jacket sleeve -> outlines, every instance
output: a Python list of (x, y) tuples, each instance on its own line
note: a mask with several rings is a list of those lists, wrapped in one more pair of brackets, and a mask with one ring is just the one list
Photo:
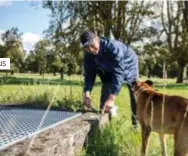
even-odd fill
[(94, 84), (96, 77), (96, 63), (93, 56), (90, 54), (86, 54), (85, 52), (84, 61), (84, 92), (89, 91), (91, 92), (94, 85)]
[(124, 52), (122, 48), (120, 47), (116, 47), (112, 46), (114, 47), (110, 48), (110, 56), (112, 72), (112, 81), (111, 94), (117, 95), (118, 94), (119, 94), (122, 84), (124, 80)]

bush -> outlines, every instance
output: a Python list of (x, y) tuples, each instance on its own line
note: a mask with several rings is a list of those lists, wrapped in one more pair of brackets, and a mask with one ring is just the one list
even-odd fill
[(64, 98), (60, 101), (60, 99), (59, 101), (58, 99), (56, 104), (58, 108), (66, 109), (72, 111), (82, 110), (83, 109), (83, 105), (81, 101), (80, 100), (72, 99), (66, 97)]
[(53, 100), (53, 96), (52, 92), (46, 91), (41, 94), (37, 94), (31, 95), (29, 96), (27, 102), (25, 103), (32, 104), (30, 105), (35, 106), (41, 108), (47, 108), (50, 103), (51, 103), (51, 108), (54, 109), (52, 108), (59, 109), (63, 109), (67, 110), (72, 111), (82, 110), (83, 109), (83, 105), (81, 101), (74, 98), (74, 97), (72, 98), (68, 96), (69, 97), (65, 97), (60, 100), (57, 100), (54, 96), (54, 99)]
[(47, 91), (46, 91), (41, 94), (33, 94), (28, 97), (28, 104), (30, 104), (35, 106), (44, 107), (49, 107), (47, 106), (51, 103), (53, 106), (55, 102), (51, 100), (53, 99), (53, 94), (51, 92)]

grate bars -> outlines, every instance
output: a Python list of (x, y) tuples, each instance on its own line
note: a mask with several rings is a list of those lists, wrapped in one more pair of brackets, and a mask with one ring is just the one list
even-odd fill
[(0, 150), (1, 150), (15, 143), (25, 139), (32, 136), (37, 133), (39, 133), (44, 130), (57, 125), (63, 122), (65, 122), (76, 117), (80, 115), (81, 113), (68, 112), (64, 111), (55, 111), (53, 110), (49, 111), (40, 129), (38, 129), (40, 123), (43, 116), (45, 112), (45, 110), (38, 110), (23, 108), (19, 108), (3, 106), (0, 106)]

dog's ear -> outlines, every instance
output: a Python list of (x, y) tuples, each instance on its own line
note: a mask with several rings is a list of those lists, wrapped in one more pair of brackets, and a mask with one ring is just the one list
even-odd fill
[(153, 84), (153, 81), (149, 80), (147, 80), (144, 82), (150, 86), (154, 85)]
[(139, 81), (133, 81), (132, 84), (133, 87), (136, 86)]

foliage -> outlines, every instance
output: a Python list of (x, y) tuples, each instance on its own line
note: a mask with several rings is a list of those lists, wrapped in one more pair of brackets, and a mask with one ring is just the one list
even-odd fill
[(10, 70), (12, 74), (15, 72), (22, 71), (24, 67), (23, 60), (24, 62), (25, 52), (22, 44), (21, 37), (22, 33), (19, 33), (19, 29), (17, 28), (12, 28), (10, 29), (9, 29), (3, 33), (2, 32), (1, 38), (4, 44), (5, 45), (0, 45), (0, 56), (4, 58), (10, 58), (11, 66), (11, 70)]
[(28, 98), (27, 103), (32, 105), (34, 106), (38, 106), (42, 107), (47, 108), (49, 104), (52, 104), (53, 106), (53, 103), (51, 103), (53, 98), (53, 94), (51, 92), (45, 91), (45, 92), (41, 94), (35, 93), (37, 94), (31, 94)]
[(65, 74), (71, 75), (74, 74), (82, 74), (83, 56), (82, 50), (80, 44), (79, 37), (82, 32), (89, 29), (93, 31), (98, 35), (117, 39), (133, 47), (139, 56), (140, 71), (141, 75), (162, 77), (162, 76), (166, 68), (169, 77), (177, 77), (177, 82), (182, 82), (187, 76), (186, 70), (188, 62), (188, 18), (187, 14), (188, 10), (188, 2), (184, 1), (167, 1), (165, 2), (155, 1), (86, 1), (42, 1), (42, 7), (50, 11), (50, 19), (49, 28), (45, 32), (46, 37), (35, 44), (34, 49), (26, 54), (22, 44), (22, 33), (19, 32), (18, 28), (12, 28), (5, 31), (1, 36), (3, 42), (0, 46), (0, 57), (10, 57), (11, 61), (11, 74), (18, 72), (38, 72), (44, 77), (45, 73), (52, 73), (56, 76), (59, 72), (62, 80)]
[(83, 106), (82, 101), (74, 99), (69, 97), (70, 98), (66, 97), (60, 100), (57, 100), (56, 105), (57, 107), (61, 109), (65, 109), (70, 111), (74, 111), (83, 110)]
[[(169, 2), (165, 2), (167, 7), (165, 9), (164, 7), (164, 3), (162, 3), (162, 8), (161, 17), (162, 23), (166, 37), (166, 40), (168, 44), (169, 51), (171, 55), (172, 61), (176, 61), (178, 66), (178, 72), (177, 79), (177, 83), (179, 83), (183, 82), (183, 73), (186, 66), (188, 62), (188, 52), (187, 54), (188, 48), (188, 31), (187, 27), (188, 20), (187, 15), (184, 14), (188, 12), (187, 6), (187, 2), (181, 1), (177, 1), (171, 2), (173, 1), (167, 1)], [(166, 13), (166, 16), (163, 14)]]

